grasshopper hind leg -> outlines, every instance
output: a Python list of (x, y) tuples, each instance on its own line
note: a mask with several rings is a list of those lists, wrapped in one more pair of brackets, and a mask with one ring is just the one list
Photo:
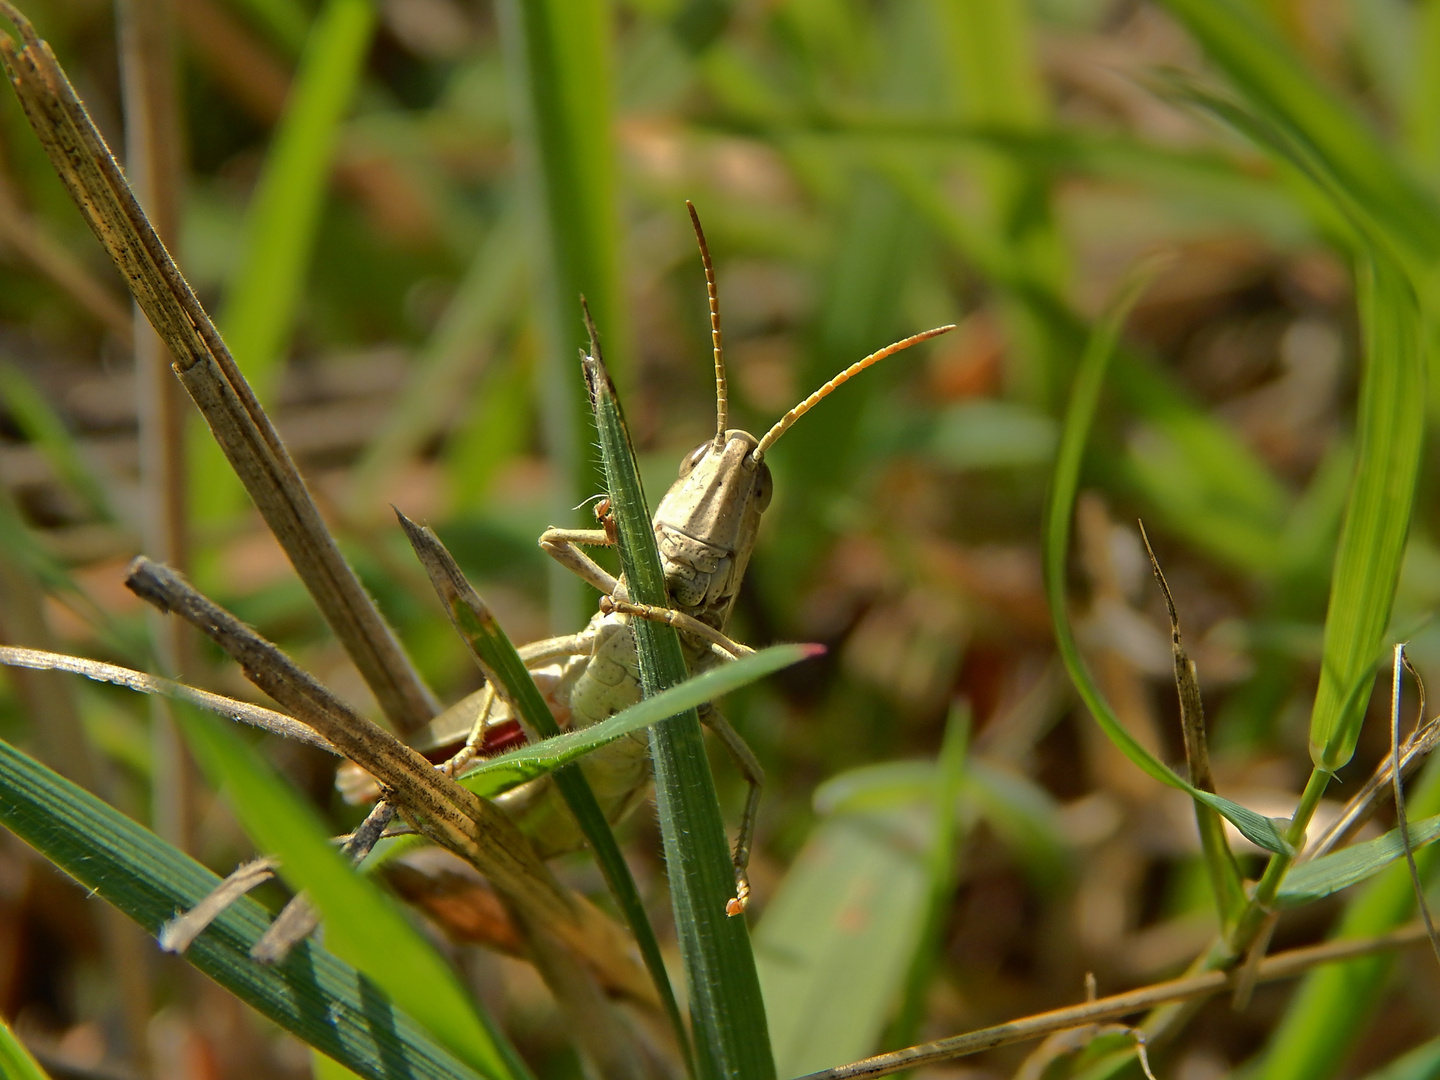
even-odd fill
[(746, 910), (751, 892), (748, 876), (748, 868), (764, 775), (758, 760), (743, 738), (736, 732), (713, 702), (700, 708), (700, 719), (720, 740), (735, 762), (748, 786), (747, 798), (732, 856), (737, 894), (727, 903), (726, 912), (732, 916), (741, 914)]

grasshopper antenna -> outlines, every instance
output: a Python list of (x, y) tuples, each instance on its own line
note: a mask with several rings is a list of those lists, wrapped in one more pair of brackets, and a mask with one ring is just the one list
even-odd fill
[(699, 247), (705, 274), (709, 306), (716, 379), (717, 407), (717, 430), (715, 444), (718, 449), (724, 445), (728, 421), (728, 386), (723, 357), (723, 349), (718, 297), (712, 262), (705, 236), (696, 209), (691, 201), (685, 200)]
[(893, 343), (853, 364), (834, 377), (788, 412), (766, 433), (750, 456), (755, 462), (759, 462), (767, 450), (800, 418), (831, 393), (861, 371), (898, 352), (924, 341), (955, 329), (955, 324), (948, 324), (916, 334)]

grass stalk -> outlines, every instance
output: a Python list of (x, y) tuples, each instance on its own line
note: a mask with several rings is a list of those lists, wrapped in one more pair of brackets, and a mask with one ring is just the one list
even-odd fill
[[(757, 976), (745, 921), (725, 914), (735, 884), (728, 845), (696, 711), (691, 709), (654, 727), (650, 738), (659, 816), (678, 936), (685, 966), (699, 1075), (706, 1080), (773, 1080), (776, 1073)], [(585, 361), (586, 380), (595, 412), (612, 513), (617, 525), (622, 566), (632, 601), (664, 608), (669, 604), (650, 517), (618, 400), (592, 335), (591, 354)], [(678, 636), (671, 627), (632, 619), (645, 694), (653, 694), (684, 681), (688, 674)]]

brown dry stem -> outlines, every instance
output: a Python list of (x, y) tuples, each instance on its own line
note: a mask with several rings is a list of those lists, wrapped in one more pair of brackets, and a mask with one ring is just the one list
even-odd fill
[[(839, 1067), (807, 1074), (797, 1080), (851, 1080), (879, 1077), (1049, 1035), (1075, 1027), (1113, 1021), (1169, 1003), (1199, 1000), (1233, 988), (1238, 983), (1238, 973), (1214, 971), (1164, 982), (1088, 1002), (876, 1056)], [(1338, 962), (1410, 945), (1426, 939), (1425, 927), (1416, 921), (1384, 935), (1360, 939), (1341, 940), (1271, 955), (1258, 965), (1258, 982), (1268, 982), (1295, 977), (1323, 963)]]
[(172, 571), (142, 558), (133, 563), (126, 585), (152, 604), (180, 615), (220, 645), (240, 666), (250, 680), (380, 782), (386, 798), (418, 832), (476, 866), (502, 894), (611, 979), (630, 987), (636, 1000), (651, 1001), (655, 995), (622, 930), (585, 898), (559, 884), (512, 820), (490, 802), (477, 796), (437, 769), (418, 752), (354, 710), (295, 664), (280, 650), (197, 591)]
[(419, 729), (440, 709), (336, 545), (295, 466), (213, 324), (140, 207), (123, 174), (50, 49), (19, 10), (0, 0), (0, 13), (17, 27), (22, 43), (0, 34), (0, 56), (25, 112), (59, 176), (174, 359), (173, 369), (203, 414), (221, 448), (333, 630), (394, 725), (405, 733)]

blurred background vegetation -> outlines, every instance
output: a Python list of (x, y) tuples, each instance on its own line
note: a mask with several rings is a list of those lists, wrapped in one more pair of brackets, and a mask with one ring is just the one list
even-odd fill
[[(1055, 659), (1040, 573), (1041, 515), (1065, 392), (1091, 322), (1137, 259), (1160, 250), (1170, 256), (1130, 318), (1083, 477), (1071, 574), (1082, 645), (1123, 722), (1168, 761), (1182, 757), (1165, 622), (1132, 521), (1143, 516), (1170, 580), (1206, 695), (1219, 791), (1269, 815), (1288, 814), (1308, 771), (1307, 732), (1334, 544), (1349, 480), (1359, 343), (1351, 269), (1327, 214), (1290, 174), (1194, 104), (1193, 85), (1225, 85), (1168, 5), (1134, 0), (337, 0), (175, 0), (175, 124), (156, 126), (182, 178), (170, 243), (295, 455), (352, 560), (442, 701), (456, 700), (478, 680), (389, 513), (391, 504), (436, 526), (517, 642), (575, 630), (596, 601), (546, 564), (534, 541), (546, 524), (584, 525), (599, 485), (580, 390), (578, 292), (589, 296), (645, 467), (652, 502), (714, 421), (704, 286), (683, 200), (696, 202), (715, 257), (731, 372), (732, 426), (762, 429), (842, 366), (897, 337), (950, 320), (959, 331), (867, 373), (802, 421), (771, 455), (777, 490), (732, 628), (741, 641), (818, 640), (829, 654), (727, 703), (769, 776), (753, 865), (756, 938), (782, 1076), (1079, 1000), (1087, 971), (1107, 993), (1175, 974), (1215, 932), (1186, 798), (1147, 779), (1100, 738)], [(168, 653), (121, 582), (127, 561), (150, 545), (157, 496), (142, 476), (130, 302), (8, 96), (0, 124), (0, 640), (178, 672), (194, 685), (252, 697), (237, 671), (193, 642)], [(0, 1012), (52, 1063), (110, 1076), (302, 1076), (310, 1066), (301, 1046), (122, 929), (16, 840), (0, 843)], [(1268, 1076), (1362, 1076), (1418, 1046), (1403, 1076), (1440, 1075), (1437, 966), (1418, 953), (1375, 965), (1331, 1013), (1298, 1015), (1289, 986), (1262, 988), (1243, 1015), (1213, 1002), (1160, 1059), (1163, 1076), (1204, 1080), (1249, 1062)], [(249, 852), (223, 805), (186, 781), (151, 703), (105, 688), (9, 671), (0, 676), (0, 732), (181, 843), (222, 875)], [(1440, 185), (1440, 4), (1433, 0), (1232, 0), (1268, 32), (1429, 187)], [(184, 560), (196, 582), (374, 717), (375, 706), (197, 420), (190, 418)], [(117, 152), (127, 145), (116, 9), (98, 0), (26, 4)], [(456, 945), (463, 968), (548, 1076), (576, 1069), (533, 978), (519, 965)], [(918, 867), (928, 812), (921, 767), (859, 768), (934, 759), (957, 701), (973, 720), (953, 864)], [(1440, 672), (1440, 634), (1421, 623), (1440, 597), (1428, 455), (1394, 618), (1423, 671)], [(342, 824), (328, 759), (276, 743), (271, 757)], [(665, 895), (654, 821), (642, 812), (624, 833), (645, 889)], [(1317, 940), (1337, 917), (1338, 900), (1280, 922), (1277, 947)], [(1389, 745), (1379, 706), (1342, 781), (1366, 774)], [(945, 1070), (955, 1075), (1011, 1076), (1025, 1057), (1018, 1047)], [(718, 773), (732, 812), (743, 788), (721, 755)], [(598, 886), (583, 860), (564, 868), (584, 888)], [(1321, 1050), (1286, 1058), (1284, 1038)]]

